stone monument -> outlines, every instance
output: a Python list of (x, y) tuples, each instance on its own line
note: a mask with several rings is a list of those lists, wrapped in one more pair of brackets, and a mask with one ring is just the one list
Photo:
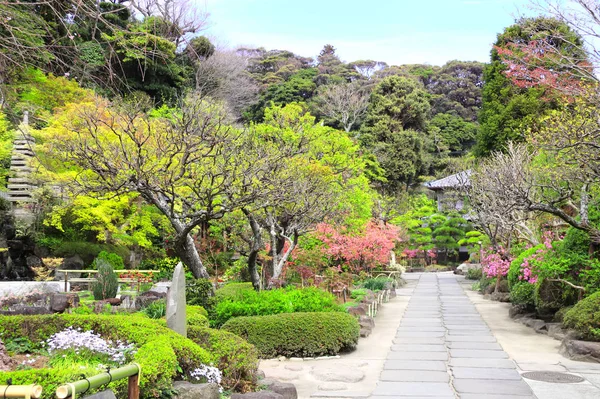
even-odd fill
[(166, 314), (167, 324), (169, 328), (182, 335), (187, 338), (186, 302), (185, 276), (182, 263), (180, 262), (175, 268), (171, 285), (167, 293), (167, 305)]

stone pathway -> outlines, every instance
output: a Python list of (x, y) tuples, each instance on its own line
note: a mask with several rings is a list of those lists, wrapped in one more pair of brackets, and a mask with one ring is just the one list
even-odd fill
[(535, 398), (528, 384), (524, 382), (514, 363), (503, 350), (473, 304), (463, 290), (453, 274), (420, 274), (417, 285), (411, 284), (398, 292), (411, 297), (388, 355), (378, 384), (372, 394), (371, 399), (395, 398), (482, 399), (530, 399)]

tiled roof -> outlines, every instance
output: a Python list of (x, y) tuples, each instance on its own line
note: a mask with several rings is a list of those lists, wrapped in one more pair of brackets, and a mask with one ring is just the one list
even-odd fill
[(459, 188), (466, 185), (467, 187), (470, 183), (469, 178), (472, 172), (471, 170), (467, 170), (456, 174), (445, 177), (441, 179), (424, 183), (424, 186), (432, 190), (454, 189)]

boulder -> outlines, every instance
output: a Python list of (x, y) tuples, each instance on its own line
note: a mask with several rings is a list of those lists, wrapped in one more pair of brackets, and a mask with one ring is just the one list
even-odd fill
[(368, 337), (371, 334), (372, 330), (373, 329), (365, 328), (361, 328), (360, 331), (360, 337), (364, 338)]
[(242, 394), (236, 393), (230, 396), (231, 399), (283, 399), (283, 396), (277, 393), (267, 390), (262, 391), (253, 392)]
[(490, 299), (500, 302), (506, 302), (506, 303), (510, 302), (510, 294), (507, 292), (493, 292), (490, 297)]
[(372, 317), (364, 315), (359, 317), (358, 321), (361, 328), (367, 328), (372, 329), (376, 326), (375, 325), (373, 317)]
[(66, 309), (79, 306), (80, 301), (80, 297), (76, 294), (60, 293), (56, 293), (51, 296), (50, 303), (50, 310), (57, 313), (63, 313)]
[(112, 390), (108, 389), (101, 391), (88, 396), (85, 396), (84, 399), (116, 399), (116, 396)]
[(166, 297), (166, 294), (161, 294), (149, 291), (148, 291), (137, 296), (135, 300), (135, 310), (139, 310), (146, 307), (151, 303), (155, 301)]
[(564, 339), (560, 347), (560, 353), (564, 356), (573, 360), (580, 361), (591, 361), (600, 363), (600, 342), (593, 342), (577, 340)]
[(127, 310), (135, 310), (135, 301), (133, 297), (129, 295), (122, 295), (121, 297), (120, 295), (121, 302), (120, 307)]
[(8, 355), (2, 340), (0, 340), (0, 371), (10, 371), (14, 365), (14, 361)]
[(38, 306), (15, 305), (9, 310), (0, 310), (0, 314), (7, 315), (39, 315), (50, 314), (53, 312), (46, 307)]
[(516, 319), (524, 316), (527, 311), (528, 310), (527, 305), (519, 304), (513, 304), (509, 310), (509, 317), (513, 319)]
[(353, 315), (355, 316), (359, 316), (366, 315), (367, 313), (367, 306), (361, 305), (357, 305), (359, 306), (350, 307), (347, 309), (348, 313)]
[(271, 379), (265, 379), (260, 382), (260, 385), (265, 386), (267, 390), (274, 392), (280, 395), (285, 399), (297, 399), (298, 397), (297, 391), (295, 385), (291, 383), (281, 382)]
[(173, 385), (174, 390), (178, 393), (172, 399), (220, 399), (219, 385), (213, 383), (195, 384), (185, 381), (176, 381)]
[(122, 303), (120, 298), (107, 298), (107, 299), (96, 301), (94, 304), (94, 312), (97, 313), (101, 313), (104, 307), (108, 304), (112, 306), (118, 306)]
[(555, 339), (561, 340), (565, 338), (566, 334), (565, 330), (562, 327), (561, 323), (547, 323), (547, 332), (549, 336)]
[[(74, 255), (63, 260), (62, 264), (58, 269), (71, 270), (82, 270), (85, 264), (82, 258), (78, 255)], [(54, 279), (57, 280), (64, 280), (64, 272), (55, 272)], [(69, 277), (79, 278), (81, 277), (81, 273), (69, 273)]]

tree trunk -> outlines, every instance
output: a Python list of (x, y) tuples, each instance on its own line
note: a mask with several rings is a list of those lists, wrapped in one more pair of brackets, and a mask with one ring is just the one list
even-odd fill
[(185, 237), (176, 240), (175, 251), (184, 264), (188, 266), (192, 272), (195, 278), (204, 278), (208, 279), (210, 277), (206, 269), (201, 260), (193, 239), (190, 234), (186, 234)]
[(246, 215), (253, 233), (252, 241), (250, 251), (248, 257), (248, 269), (253, 286), (256, 291), (260, 291), (261, 287), (261, 279), (257, 269), (257, 259), (259, 251), (264, 248), (264, 244), (262, 238), (262, 232), (260, 226), (253, 216), (246, 209), (242, 209), (243, 213)]

